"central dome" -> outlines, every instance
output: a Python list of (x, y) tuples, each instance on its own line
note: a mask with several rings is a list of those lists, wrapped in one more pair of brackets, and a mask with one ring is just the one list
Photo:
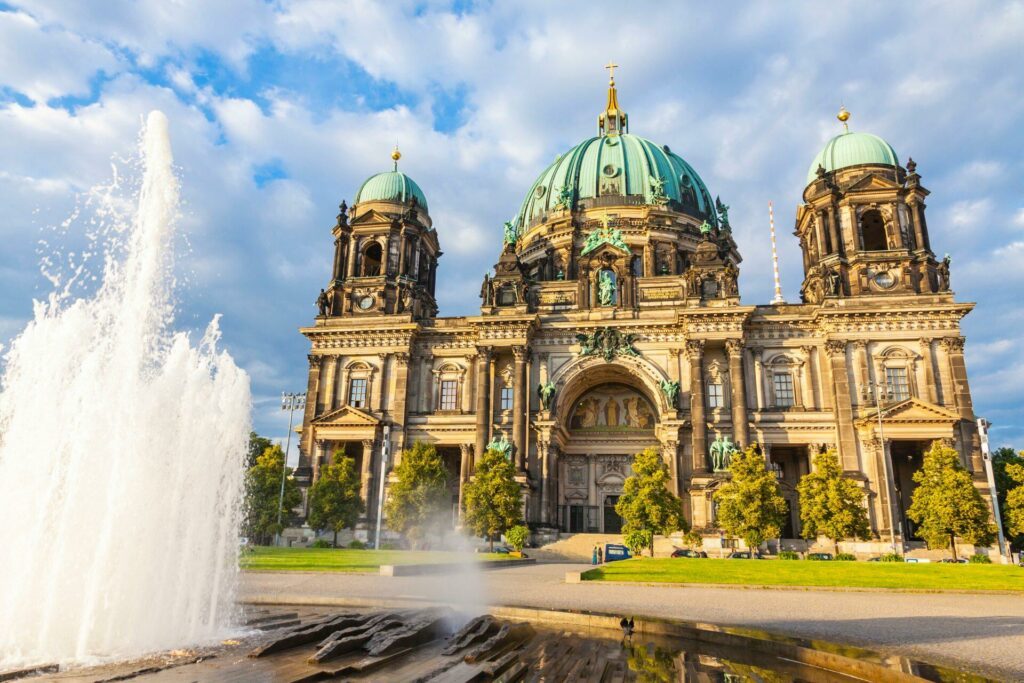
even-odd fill
[(629, 133), (621, 133), (589, 138), (560, 155), (535, 181), (523, 202), (516, 220), (518, 231), (524, 231), (554, 210), (569, 208), (577, 201), (600, 206), (599, 198), (618, 198), (608, 204), (663, 204), (674, 201), (681, 212), (715, 223), (714, 204), (704, 182), (688, 163), (665, 146)]

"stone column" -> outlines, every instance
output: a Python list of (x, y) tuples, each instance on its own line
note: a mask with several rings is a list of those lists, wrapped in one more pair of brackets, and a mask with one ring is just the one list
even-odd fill
[(466, 484), (470, 479), (472, 475), (473, 455), (473, 445), (464, 443), (460, 445), (460, 469), (459, 492), (459, 499), (458, 503), (459, 509), (459, 519), (462, 519), (464, 506), (463, 502), (464, 490)]
[(690, 385), (691, 403), (690, 407), (692, 436), (692, 454), (693, 470), (695, 474), (700, 473), (707, 474), (709, 470), (707, 459), (707, 446), (704, 389), (702, 366), (704, 345), (704, 340), (691, 340), (685, 343), (690, 364)]
[(817, 368), (817, 378), (816, 378), (822, 410), (831, 410), (833, 407), (830, 375), (828, 368), (827, 355), (822, 347), (812, 347), (815, 351), (815, 364)]
[(471, 388), (475, 387), (476, 377), (476, 355), (465, 356), (466, 366), (466, 370), (463, 376), (461, 391), (460, 402), (461, 409), (464, 413), (468, 413), (472, 412), (472, 396), (474, 392)]
[(367, 517), (375, 516), (376, 506), (376, 492), (373, 485), (375, 477), (373, 464), (373, 448), (375, 441), (374, 439), (365, 439), (361, 441), (363, 449), (360, 476), (361, 486), (360, 490), (361, 496), (366, 503)]
[(731, 399), (733, 430), (733, 437), (741, 447), (749, 446), (749, 430), (743, 364), (743, 344), (741, 340), (731, 339), (726, 341), (725, 347), (728, 355), (731, 390)]
[(857, 371), (856, 381), (851, 388), (851, 399), (858, 404), (871, 401), (870, 394), (858, 394), (858, 390), (864, 391), (868, 386), (870, 380), (869, 369), (869, 365), (868, 342), (864, 340), (857, 340), (853, 342), (855, 360)]
[(550, 483), (549, 479), (551, 471), (550, 462), (550, 446), (549, 442), (542, 440), (538, 440), (537, 445), (538, 454), (541, 464), (541, 474), (540, 481), (541, 493), (540, 520), (542, 524), (548, 524), (550, 520)]
[(513, 436), (512, 440), (515, 447), (515, 459), (517, 471), (522, 473), (525, 469), (526, 453), (526, 403), (525, 399), (526, 391), (526, 348), (521, 346), (513, 346), (514, 362), (513, 415), (512, 426)]
[(476, 463), (482, 458), (488, 441), (490, 403), (489, 399), (490, 391), (489, 379), (490, 375), (490, 363), (491, 351), (489, 347), (479, 347), (479, 352), (477, 357), (476, 380)]
[(379, 377), (376, 382), (371, 382), (373, 394), (367, 397), (369, 406), (370, 404), (377, 413), (383, 412), (385, 403), (385, 382), (388, 378), (388, 353), (379, 353), (378, 356), (380, 362), (379, 371)]
[(321, 356), (309, 354), (308, 358), (309, 368), (305, 407), (303, 418), (303, 429), (301, 450), (308, 453), (312, 453), (314, 432), (311, 422), (315, 418), (317, 398), (319, 387), (321, 367)]
[(757, 411), (763, 410), (766, 405), (764, 390), (763, 348), (758, 347), (751, 347), (751, 353), (753, 358), (754, 364), (755, 407)]
[(840, 457), (844, 470), (850, 472), (859, 471), (850, 389), (846, 366), (846, 342), (841, 340), (828, 340), (826, 344), (826, 352), (829, 357), (832, 382), (833, 399)]
[(350, 244), (346, 268), (346, 279), (351, 279), (354, 275), (357, 257), (359, 249), (358, 248), (359, 244), (358, 239), (354, 237), (350, 240)]
[(922, 337), (919, 342), (922, 359), (921, 363), (924, 371), (924, 386), (921, 391), (922, 398), (934, 404), (938, 403), (936, 382), (935, 378), (931, 340)]
[(333, 410), (335, 405), (336, 372), (337, 370), (338, 356), (334, 355), (326, 356), (325, 367), (325, 376), (324, 380), (321, 384), (322, 388), (321, 392), (323, 397), (324, 412), (329, 412)]
[(803, 361), (800, 366), (801, 379), (801, 387), (803, 399), (803, 408), (809, 411), (814, 409), (813, 383), (813, 376), (811, 364), (813, 347), (805, 346), (801, 348), (803, 356)]
[(878, 505), (876, 509), (877, 531), (884, 542), (888, 542), (890, 529), (897, 533), (899, 528), (894, 526), (893, 516), (894, 512), (893, 497), (895, 488), (893, 478), (895, 474), (889, 450), (890, 444), (889, 440), (883, 441), (876, 435), (864, 444), (873, 451), (875, 458), (876, 481), (874, 482), (878, 492)]
[(961, 441), (966, 452), (961, 455), (965, 465), (971, 472), (984, 472), (984, 465), (980, 448), (980, 439), (977, 431), (968, 381), (963, 350), (965, 342), (964, 337), (949, 337), (941, 339), (947, 355), (957, 408), (961, 418), (959, 426)]
[(394, 355), (390, 406), (390, 414), (396, 451), (403, 449), (405, 436), (404, 427), (407, 422), (407, 407), (408, 385), (409, 354), (397, 351)]
[(405, 227), (400, 233), (398, 275), (405, 275), (406, 264), (407, 240)]
[(669, 489), (675, 496), (681, 496), (679, 470), (678, 445), (678, 441), (673, 440), (667, 440), (662, 443), (662, 453), (663, 459), (668, 466), (670, 476)]

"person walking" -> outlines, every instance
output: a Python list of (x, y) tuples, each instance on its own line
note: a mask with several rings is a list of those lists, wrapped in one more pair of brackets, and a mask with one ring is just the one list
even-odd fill
[(595, 546), (592, 552), (592, 565), (595, 566), (598, 564), (598, 559), (599, 547)]
[(603, 564), (603, 549), (599, 546), (598, 545), (597, 552), (597, 563), (599, 564)]

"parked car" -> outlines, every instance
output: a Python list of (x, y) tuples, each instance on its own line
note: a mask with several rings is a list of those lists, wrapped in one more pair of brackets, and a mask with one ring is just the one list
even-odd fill
[(945, 558), (940, 560), (940, 564), (941, 563), (968, 564), (970, 562), (965, 558), (959, 558), (955, 559), (951, 558)]
[(705, 551), (700, 551), (687, 548), (676, 548), (670, 557), (677, 558), (707, 558), (708, 556)]
[(761, 559), (759, 555), (748, 550), (744, 550), (742, 551), (734, 551), (729, 555), (727, 559)]
[(830, 561), (835, 559), (832, 553), (824, 552), (817, 552), (815, 553), (808, 553), (806, 557), (807, 560), (818, 561)]

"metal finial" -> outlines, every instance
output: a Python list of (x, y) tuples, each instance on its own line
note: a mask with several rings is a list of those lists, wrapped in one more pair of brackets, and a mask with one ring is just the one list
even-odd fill
[(836, 118), (843, 124), (844, 128), (844, 132), (849, 132), (847, 121), (848, 121), (851, 115), (849, 111), (845, 108), (842, 104)]
[(393, 151), (391, 157), (394, 163), (394, 170), (397, 171), (398, 162), (402, 156), (399, 150), (397, 143), (396, 143)]

